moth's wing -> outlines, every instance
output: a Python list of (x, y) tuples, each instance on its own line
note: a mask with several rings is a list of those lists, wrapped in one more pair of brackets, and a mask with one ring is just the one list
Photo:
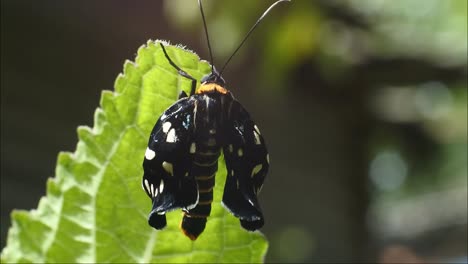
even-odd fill
[(223, 197), (223, 205), (233, 214), (240, 219), (241, 225), (248, 230), (253, 231), (263, 226), (264, 222), (263, 215), (257, 197), (269, 168), (269, 159), (268, 154), (264, 140), (258, 128), (252, 120), (247, 112), (238, 101), (234, 100), (228, 112), (229, 121), (226, 127), (226, 144), (223, 149), (227, 170), (227, 177)]
[(150, 136), (143, 164), (144, 173), (142, 183), (143, 188), (152, 200), (152, 209), (148, 221), (151, 226), (157, 229), (163, 229), (166, 225), (166, 220), (165, 213), (178, 208), (190, 209), (196, 205), (198, 200), (198, 193), (196, 181), (189, 173), (193, 157), (190, 151), (193, 136), (194, 108), (193, 101), (186, 97), (179, 100), (166, 110), (156, 123)]

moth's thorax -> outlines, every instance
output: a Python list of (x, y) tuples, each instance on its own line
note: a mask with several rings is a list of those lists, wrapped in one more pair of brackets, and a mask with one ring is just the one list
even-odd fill
[(196, 92), (196, 94), (201, 94), (214, 92), (218, 92), (222, 94), (227, 94), (228, 92), (228, 90), (216, 83), (202, 83), (199, 88)]
[(202, 86), (202, 88), (206, 88), (203, 93), (198, 93), (192, 96), (192, 100), (195, 100), (194, 105), (194, 129), (197, 136), (197, 141), (205, 142), (209, 142), (213, 147), (218, 148), (222, 146), (224, 142), (224, 138), (223, 138), (226, 122), (228, 121), (233, 101), (233, 98), (230, 92), (218, 85), (212, 83)]

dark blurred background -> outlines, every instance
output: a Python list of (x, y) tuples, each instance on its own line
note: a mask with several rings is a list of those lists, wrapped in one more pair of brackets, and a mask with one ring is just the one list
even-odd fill
[[(467, 262), (467, 0), (364, 0), (318, 1), (295, 0), (272, 11), (255, 32), (227, 69), (224, 75), (230, 89), (249, 111), (258, 124), (268, 144), (272, 164), (271, 172), (260, 197), (266, 217), (266, 224), (263, 231), (271, 242), (267, 262), (353, 262), (357, 261), (402, 262)], [(12, 208), (33, 209), (45, 192), (46, 178), (53, 176), (58, 151), (74, 151), (77, 140), (76, 129), (78, 125), (93, 125), (93, 115), (103, 89), (111, 90), (115, 79), (126, 59), (134, 60), (137, 49), (149, 39), (164, 39), (183, 44), (205, 59), (209, 58), (198, 7), (195, 0), (141, 1), (107, 0), (103, 1), (1, 0), (1, 247), (4, 247)], [(207, 1), (205, 7), (216, 65), (220, 67), (256, 19), (272, 1)]]

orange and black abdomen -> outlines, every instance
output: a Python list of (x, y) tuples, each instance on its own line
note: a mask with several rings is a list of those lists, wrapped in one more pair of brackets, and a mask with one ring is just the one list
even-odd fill
[(197, 205), (192, 209), (185, 211), (181, 226), (182, 231), (191, 239), (194, 240), (202, 233), (206, 226), (207, 218), (211, 212), (211, 206), (213, 199), (213, 191), (215, 184), (215, 175), (218, 168), (218, 160), (220, 153), (220, 147), (216, 144), (217, 142), (213, 136), (212, 140), (208, 140), (198, 143), (194, 156), (191, 172), (191, 177), (194, 177), (197, 183), (199, 196)]

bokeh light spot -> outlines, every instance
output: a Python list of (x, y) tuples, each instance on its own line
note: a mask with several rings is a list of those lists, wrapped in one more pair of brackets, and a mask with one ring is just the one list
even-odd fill
[(394, 190), (400, 187), (404, 182), (407, 176), (408, 170), (406, 162), (402, 158), (398, 152), (391, 150), (387, 150), (379, 153), (372, 161), (370, 165), (369, 172), (369, 176), (371, 180), (378, 189), (385, 191), (389, 191)]

